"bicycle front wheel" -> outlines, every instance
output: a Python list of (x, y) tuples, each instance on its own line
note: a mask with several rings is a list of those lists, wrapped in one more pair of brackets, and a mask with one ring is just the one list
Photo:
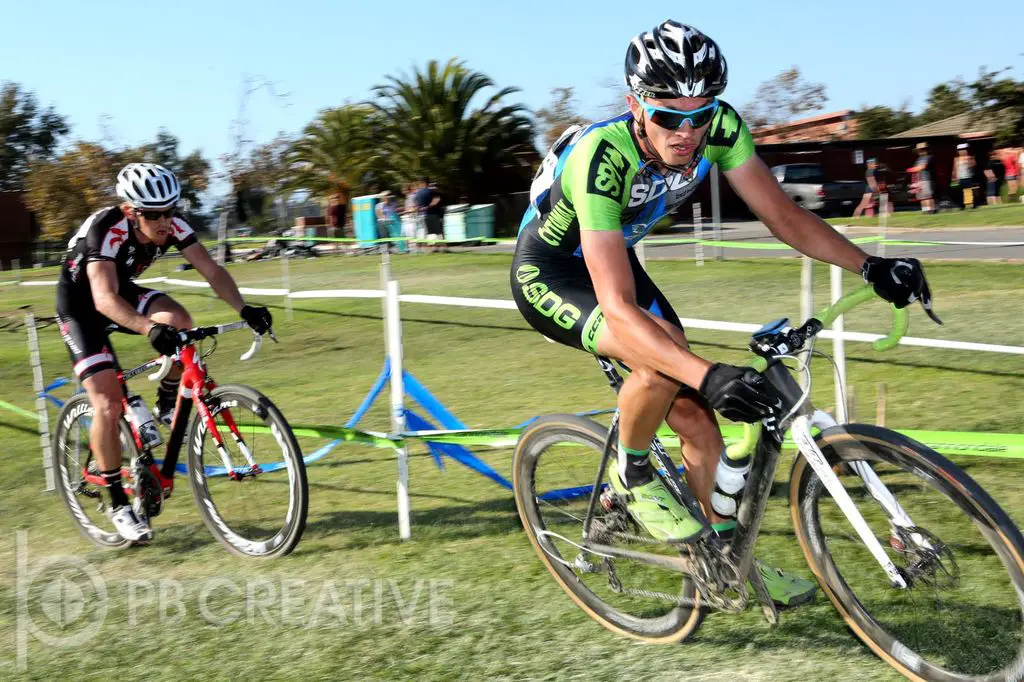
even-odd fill
[(308, 506), (308, 487), (304, 460), (296, 439), (283, 415), (266, 396), (249, 387), (237, 385), (224, 385), (213, 390), (203, 399), (216, 428), (212, 431), (199, 413), (195, 415), (189, 429), (188, 442), (189, 481), (203, 521), (212, 534), (233, 553), (256, 558), (272, 558), (289, 554), (298, 543), (305, 528)]
[[(611, 631), (653, 643), (677, 643), (695, 633), (703, 620), (704, 610), (696, 605), (697, 593), (694, 583), (680, 573), (589, 551), (584, 547), (583, 527), (592, 489), (599, 470), (607, 429), (591, 420), (571, 415), (554, 415), (537, 419), (520, 435), (513, 461), (513, 486), (518, 511), (529, 540), (559, 585), (585, 613)], [(620, 538), (640, 535), (622, 508), (607, 509), (597, 504), (592, 527), (607, 530), (603, 541), (618, 543)], [(630, 548), (659, 553), (678, 551), (649, 538), (647, 547)]]
[(824, 430), (816, 440), (853, 501), (909, 587), (894, 587), (804, 457), (797, 457), (790, 480), (790, 506), (798, 540), (823, 589), (855, 634), (885, 661), (912, 680), (1021, 680), (1024, 668), (1024, 539), (1007, 515), (981, 487), (956, 465), (920, 443), (880, 427), (850, 424)]

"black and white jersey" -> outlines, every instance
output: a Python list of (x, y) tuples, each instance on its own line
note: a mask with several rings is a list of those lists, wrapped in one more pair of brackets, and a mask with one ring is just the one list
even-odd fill
[(69, 242), (64, 258), (58, 286), (58, 308), (61, 312), (73, 315), (80, 306), (92, 307), (92, 293), (86, 269), (89, 262), (107, 261), (115, 263), (119, 288), (123, 288), (143, 272), (158, 258), (174, 246), (180, 251), (197, 242), (197, 238), (187, 222), (178, 217), (172, 218), (172, 230), (165, 244), (161, 246), (151, 243), (143, 244), (138, 240), (134, 225), (124, 215), (119, 206), (102, 209), (89, 216)]

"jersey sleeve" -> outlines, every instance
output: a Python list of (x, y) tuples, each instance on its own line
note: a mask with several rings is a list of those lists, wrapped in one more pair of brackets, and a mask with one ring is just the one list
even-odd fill
[(176, 217), (172, 219), (172, 227), (174, 243), (177, 249), (180, 251), (198, 242), (198, 239), (190, 225), (182, 218)]
[(755, 154), (755, 146), (748, 128), (734, 108), (724, 102), (720, 102), (719, 111), (714, 119), (708, 141), (708, 150), (707, 155), (712, 162), (717, 164), (721, 170), (726, 171), (739, 167)]
[(635, 172), (626, 156), (608, 139), (595, 132), (584, 136), (571, 151), (561, 176), (563, 194), (571, 201), (576, 213), (580, 230), (617, 231), (622, 230), (622, 215), (626, 200), (626, 191)]
[(100, 261), (114, 261), (121, 247), (128, 239), (129, 226), (121, 214), (120, 209), (114, 209), (101, 214), (93, 214), (81, 228), (85, 233), (85, 245), (83, 252), (85, 263)]

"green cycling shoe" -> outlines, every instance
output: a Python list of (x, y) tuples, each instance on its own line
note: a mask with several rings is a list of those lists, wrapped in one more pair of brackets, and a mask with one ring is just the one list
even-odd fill
[(682, 506), (665, 486), (660, 477), (656, 476), (648, 483), (630, 488), (626, 487), (615, 471), (611, 471), (609, 477), (613, 490), (626, 499), (629, 513), (651, 536), (660, 541), (675, 542), (687, 542), (700, 536), (703, 531), (703, 525)]
[[(795, 607), (812, 601), (816, 595), (817, 586), (815, 582), (792, 575), (786, 573), (780, 569), (772, 567), (755, 558), (753, 569), (758, 571), (773, 602), (780, 607)], [(752, 593), (754, 588), (748, 583)]]

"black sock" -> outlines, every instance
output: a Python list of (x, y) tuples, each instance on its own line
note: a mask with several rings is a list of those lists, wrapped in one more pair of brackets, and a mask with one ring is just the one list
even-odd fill
[(129, 504), (128, 498), (122, 486), (121, 479), (121, 468), (113, 470), (100, 472), (103, 478), (111, 499), (111, 508), (117, 508)]
[(643, 485), (653, 480), (654, 472), (650, 461), (648, 449), (637, 450), (626, 447), (620, 442), (618, 447), (619, 465), (619, 473), (627, 488)]
[(180, 382), (180, 377), (172, 379), (168, 378), (164, 378), (160, 383), (157, 390), (157, 404), (162, 408), (172, 409), (175, 405)]

